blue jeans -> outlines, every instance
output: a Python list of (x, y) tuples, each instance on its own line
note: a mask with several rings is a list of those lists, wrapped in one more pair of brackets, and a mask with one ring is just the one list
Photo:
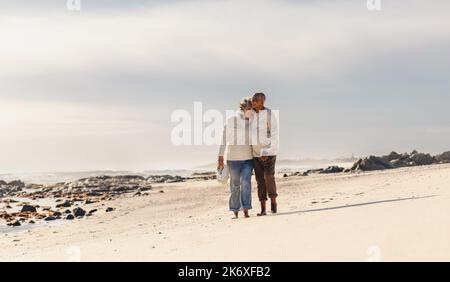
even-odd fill
[(230, 176), (230, 189), (231, 193), (229, 203), (230, 211), (236, 212), (241, 209), (251, 209), (252, 207), (251, 203), (252, 199), (251, 194), (251, 180), (253, 168), (253, 160), (244, 160), (242, 161), (227, 161), (227, 165), (229, 166)]

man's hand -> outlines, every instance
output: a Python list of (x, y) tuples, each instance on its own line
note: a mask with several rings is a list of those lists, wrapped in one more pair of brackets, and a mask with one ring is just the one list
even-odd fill
[(261, 161), (263, 161), (264, 162), (268, 160), (268, 156), (262, 156), (260, 157)]
[(218, 169), (223, 169), (224, 167), (224, 158), (223, 156), (219, 156), (218, 159)]

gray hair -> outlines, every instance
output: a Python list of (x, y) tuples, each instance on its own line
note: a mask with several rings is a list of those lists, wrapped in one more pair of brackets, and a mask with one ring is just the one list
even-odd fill
[(240, 105), (240, 110), (242, 111), (246, 111), (244, 110), (250, 107), (252, 107), (252, 98), (250, 97), (245, 97), (241, 100)]

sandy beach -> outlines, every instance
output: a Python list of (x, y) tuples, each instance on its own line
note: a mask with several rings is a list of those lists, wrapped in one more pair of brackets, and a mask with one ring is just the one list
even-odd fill
[(121, 197), (105, 204), (117, 208), (113, 213), (100, 212), (89, 218), (61, 224), (52, 224), (0, 234), (0, 261), (234, 261), (414, 261), (419, 260), (450, 261), (450, 192), (447, 187), (450, 182), (450, 164), (442, 164), (360, 173), (278, 177), (279, 193), (279, 214), (256, 218), (258, 204), (253, 180), (253, 209), (250, 214), (252, 218), (233, 220), (228, 210), (228, 187), (220, 184), (213, 180), (155, 185), (148, 195), (140, 197)]

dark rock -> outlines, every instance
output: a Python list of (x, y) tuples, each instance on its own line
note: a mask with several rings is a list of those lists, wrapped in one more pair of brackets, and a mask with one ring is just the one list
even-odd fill
[(383, 158), (386, 162), (390, 162), (394, 160), (402, 159), (402, 155), (397, 153), (397, 152), (394, 151), (392, 152), (388, 155), (384, 156)]
[(71, 214), (70, 214), (66, 216), (66, 220), (73, 220), (76, 218)]
[(7, 185), (11, 187), (22, 188), (26, 187), (25, 186), (25, 183), (20, 180), (16, 180), (9, 182)]
[(411, 154), (410, 158), (413, 164), (418, 166), (423, 165), (430, 165), (434, 163), (435, 162), (435, 158), (433, 158), (430, 154), (416, 153), (415, 154)]
[(128, 181), (133, 180), (137, 180), (142, 181), (147, 179), (143, 176), (139, 175), (120, 175), (122, 176), (118, 176), (112, 177), (118, 180), (124, 180)]
[(63, 213), (67, 214), (71, 214), (73, 212), (71, 210), (67, 210)]
[(46, 221), (55, 221), (56, 219), (57, 218), (53, 216), (49, 216), (44, 219)]
[(81, 217), (85, 216), (86, 212), (86, 211), (81, 208), (77, 207), (79, 208), (75, 208), (73, 211), (73, 215), (76, 217)]
[(21, 224), (19, 220), (17, 220), (11, 223), (6, 224), (9, 226), (17, 227), (22, 225)]
[(94, 210), (90, 210), (89, 213), (90, 214), (92, 214), (98, 211), (97, 209), (92, 209)]
[(70, 207), (73, 205), (73, 202), (67, 200), (65, 201), (61, 204), (56, 205), (56, 208), (67, 207), (65, 208)]
[(21, 212), (37, 212), (36, 208), (34, 206), (28, 205), (24, 205), (21, 210)]
[(110, 207), (109, 206), (106, 210), (106, 212), (111, 212), (115, 210), (114, 208)]
[(197, 172), (192, 174), (191, 179), (196, 180), (213, 180), (217, 178), (217, 173), (215, 171), (211, 171), (209, 172)]
[(448, 152), (445, 152), (436, 156), (435, 157), (436, 161), (439, 163), (450, 163), (450, 151), (446, 151)]
[(330, 166), (327, 168), (322, 170), (320, 173), (326, 174), (331, 173), (339, 173), (344, 171), (344, 168), (343, 167), (335, 166)]
[(356, 162), (354, 164), (351, 169), (353, 171), (371, 171), (378, 170), (391, 169), (395, 167), (389, 162), (388, 162), (382, 158), (374, 156), (370, 156), (370, 157), (362, 159), (360, 159)]
[(177, 175), (176, 176), (168, 175), (152, 175), (154, 176), (149, 176), (147, 179), (148, 182), (155, 183), (170, 183), (183, 182), (187, 179)]

